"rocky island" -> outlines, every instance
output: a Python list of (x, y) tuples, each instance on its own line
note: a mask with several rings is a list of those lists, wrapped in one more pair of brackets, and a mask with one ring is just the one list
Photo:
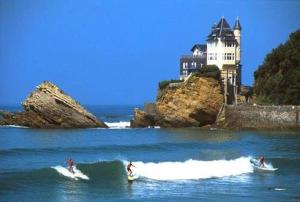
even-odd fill
[(2, 119), (0, 119), (0, 125), (16, 125), (29, 127), (34, 128), (84, 128), (97, 127), (108, 128), (108, 126), (103, 122), (99, 120), (85, 109), (77, 102), (65, 93), (55, 85), (48, 81), (45, 81), (36, 88), (23, 103), (24, 111), (15, 113), (0, 111), (0, 118), (2, 115)]
[[(240, 70), (227, 65), (228, 60), (223, 60), (224, 64), (218, 67), (213, 65), (204, 65), (197, 69), (197, 58), (205, 57), (205, 45), (197, 44), (192, 48), (193, 55), (188, 57), (184, 56), (181, 60), (181, 71), (180, 80), (171, 80), (159, 86), (157, 99), (155, 104), (145, 106), (143, 111), (139, 109), (135, 109), (134, 114), (134, 118), (131, 122), (131, 127), (151, 127), (155, 126), (168, 127), (199, 127), (208, 126), (214, 124), (214, 127), (226, 129), (244, 129), (259, 130), (263, 129), (286, 130), (286, 129), (299, 130), (300, 125), (300, 47), (300, 30), (294, 31), (286, 42), (273, 49), (271, 53), (267, 55), (263, 63), (254, 74), (255, 81), (254, 88), (241, 85), (240, 81)], [(191, 61), (194, 65), (190, 73), (186, 65)], [(241, 68), (239, 61), (237, 60), (236, 67)], [(211, 36), (219, 37), (213, 32)], [(196, 55), (202, 51), (202, 55)]]
[(194, 74), (183, 82), (169, 84), (164, 88), (159, 90), (154, 112), (149, 112), (149, 110), (143, 111), (135, 108), (135, 119), (131, 123), (131, 127), (146, 127), (150, 126), (173, 127), (201, 127), (215, 122), (220, 109), (224, 100), (222, 92), (221, 83), (219, 80), (209, 77), (202, 76), (198, 74)]

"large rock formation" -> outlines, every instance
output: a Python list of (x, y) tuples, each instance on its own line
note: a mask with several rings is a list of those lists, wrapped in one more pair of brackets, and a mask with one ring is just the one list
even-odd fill
[(29, 97), (23, 102), (24, 112), (14, 113), (1, 113), (3, 118), (0, 121), (0, 125), (18, 125), (30, 127), (35, 128), (77, 128), (100, 127), (107, 128), (108, 126), (101, 121), (97, 120), (97, 118), (86, 110), (77, 102), (53, 84), (45, 80), (41, 85), (37, 86), (37, 89), (29, 95)]
[(135, 119), (133, 120), (131, 120), (130, 127), (135, 128), (153, 127), (156, 125), (155, 119), (155, 115), (150, 114), (143, 111), (137, 108), (134, 111), (134, 115)]
[(158, 117), (160, 126), (165, 127), (200, 127), (205, 125), (214, 123), (220, 108), (223, 102), (223, 97), (219, 81), (212, 78), (193, 76), (179, 86), (171, 86), (167, 87), (159, 98), (156, 104)]
[[(132, 126), (138, 126), (145, 127), (143, 124), (151, 123), (163, 127), (199, 127), (214, 123), (221, 107), (223, 103), (223, 98), (222, 89), (219, 81), (213, 78), (198, 76), (200, 75), (194, 75), (182, 83), (170, 84), (160, 92), (156, 104), (156, 114), (153, 118), (153, 115), (149, 116), (146, 112), (135, 111), (135, 118), (132, 122)], [(150, 116), (150, 120), (146, 119)]]

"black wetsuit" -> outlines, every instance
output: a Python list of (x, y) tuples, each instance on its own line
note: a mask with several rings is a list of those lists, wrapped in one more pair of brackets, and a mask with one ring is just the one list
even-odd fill
[(127, 169), (128, 173), (129, 171), (130, 173), (131, 169), (130, 167), (132, 166), (132, 164), (133, 163), (128, 164)]

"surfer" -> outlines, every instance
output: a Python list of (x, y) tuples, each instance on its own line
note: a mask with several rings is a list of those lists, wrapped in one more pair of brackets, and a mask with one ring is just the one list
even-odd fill
[(259, 167), (265, 167), (264, 160), (264, 156), (261, 156), (258, 161), (259, 161)]
[(131, 160), (130, 162), (127, 166), (127, 170), (130, 176), (132, 175), (132, 172), (131, 167), (136, 167), (132, 164)]
[(71, 158), (67, 160), (68, 168), (69, 171), (74, 174), (74, 168), (73, 170), (74, 164), (74, 162)]

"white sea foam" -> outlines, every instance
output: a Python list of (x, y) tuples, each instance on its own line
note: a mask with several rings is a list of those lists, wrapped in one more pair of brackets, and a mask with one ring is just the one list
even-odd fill
[(7, 128), (5, 127), (10, 128), (28, 128), (30, 127), (16, 125), (2, 125), (4, 126), (0, 126), (0, 127)]
[(148, 128), (152, 128), (159, 129), (161, 127), (159, 126), (153, 126), (155, 127), (151, 126), (148, 126)]
[(274, 188), (275, 191), (285, 191), (287, 189), (283, 188)]
[(130, 126), (130, 122), (121, 121), (119, 122), (105, 122), (105, 123), (109, 128), (114, 129), (120, 129), (129, 128)]
[(75, 167), (73, 167), (74, 173), (74, 174), (70, 172), (67, 168), (60, 166), (55, 166), (51, 168), (55, 169), (55, 170), (62, 175), (63, 175), (67, 177), (72, 178), (76, 180), (78, 180), (78, 178), (84, 179), (85, 180), (89, 180), (89, 177), (81, 172), (80, 170)]
[[(134, 174), (139, 176), (157, 180), (182, 180), (203, 179), (217, 177), (234, 176), (253, 172), (253, 168), (249, 161), (250, 157), (242, 157), (232, 160), (220, 160), (206, 161), (192, 160), (188, 160), (184, 162), (162, 162), (156, 163), (148, 162), (150, 163), (138, 162), (132, 162), (136, 167), (132, 168)], [(129, 163), (124, 161), (124, 165), (128, 165), (126, 164)]]

